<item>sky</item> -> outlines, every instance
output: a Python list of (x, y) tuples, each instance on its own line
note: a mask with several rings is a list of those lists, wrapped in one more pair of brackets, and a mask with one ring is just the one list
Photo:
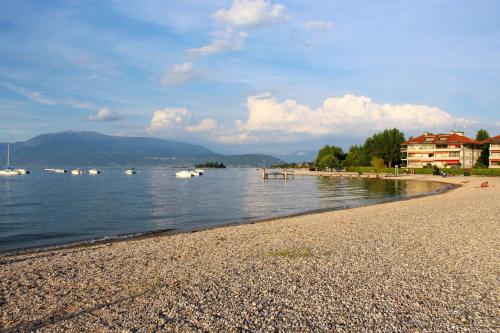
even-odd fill
[(2, 0), (0, 4), (0, 142), (22, 141), (42, 133), (76, 130), (95, 131), (111, 135), (148, 136), (201, 144), (218, 152), (264, 153), (283, 154), (320, 147), (325, 144), (338, 144), (346, 149), (352, 144), (361, 144), (367, 136), (384, 129), (397, 127), (408, 136), (420, 134), (424, 131), (445, 132), (454, 129), (466, 130), (466, 135), (474, 136), (477, 129), (486, 128), (492, 136), (500, 134), (500, 1), (430, 0), (331, 1), (273, 0), (216, 0), (150, 1), (122, 0), (106, 1), (46, 0), (42, 1)]

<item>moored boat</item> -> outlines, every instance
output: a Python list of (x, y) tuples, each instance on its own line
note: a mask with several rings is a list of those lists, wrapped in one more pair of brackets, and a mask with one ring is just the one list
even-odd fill
[(132, 169), (127, 169), (125, 172), (126, 175), (135, 175), (136, 173), (135, 169), (131, 168)]
[(21, 175), (29, 174), (32, 173), (28, 170), (23, 168), (17, 168), (13, 170), (17, 172)]
[(179, 172), (178, 172), (175, 174), (177, 178), (190, 178), (194, 176), (190, 171), (184, 170)]
[(83, 175), (84, 173), (84, 171), (80, 169), (73, 169), (72, 171), (71, 169), (71, 174), (74, 175)]
[(89, 169), (88, 172), (90, 175), (97, 175), (101, 173), (101, 171), (97, 169), (93, 168), (94, 169)]
[(44, 169), (45, 171), (55, 173), (65, 173), (68, 171), (65, 169), (51, 168), (48, 168)]
[(7, 167), (6, 169), (0, 170), (0, 176), (13, 176), (20, 175), (20, 173), (15, 170), (14, 171), (11, 167), (10, 169), (10, 144), (7, 144)]
[(0, 176), (15, 176), (20, 175), (17, 171), (10, 169), (3, 169), (5, 170), (0, 170)]

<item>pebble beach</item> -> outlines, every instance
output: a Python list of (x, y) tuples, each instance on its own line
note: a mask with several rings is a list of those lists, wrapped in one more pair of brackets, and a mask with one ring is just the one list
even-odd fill
[[(164, 235), (84, 246), (39, 251), (25, 254), (0, 256), (0, 332), (308, 332), (499, 332), (500, 323), (500, 177), (443, 177), (420, 175), (408, 175), (400, 178), (447, 182), (461, 186), (445, 193), (369, 206), (278, 219), (252, 224), (225, 227), (190, 233)], [(480, 186), (486, 180), (489, 186), (484, 188)]]

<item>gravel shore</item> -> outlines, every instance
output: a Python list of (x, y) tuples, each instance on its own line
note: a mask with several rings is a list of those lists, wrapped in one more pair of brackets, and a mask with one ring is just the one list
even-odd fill
[[(234, 331), (269, 332), (500, 332), (499, 274), (500, 270), (500, 178), (462, 177), (439, 178), (414, 174), (403, 179), (439, 180), (464, 185), (443, 194), (384, 204), (280, 219), (254, 224), (227, 227), (192, 233), (163, 236), (13, 256), (0, 257), (0, 331), (151, 332), (159, 331), (176, 332)], [(482, 181), (488, 181), (489, 188), (479, 188)]]

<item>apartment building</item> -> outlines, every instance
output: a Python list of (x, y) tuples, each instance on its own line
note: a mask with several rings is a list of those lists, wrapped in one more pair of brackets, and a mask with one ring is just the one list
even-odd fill
[(485, 141), (485, 144), (489, 144), (489, 168), (500, 168), (500, 135), (499, 135)]
[(401, 147), (403, 166), (410, 168), (421, 168), (427, 165), (435, 165), (440, 168), (448, 168), (455, 167), (472, 168), (476, 162), (480, 155), (483, 143), (467, 137), (460, 131), (452, 131), (447, 134), (435, 134), (427, 132), (420, 136), (408, 140), (402, 143)]

